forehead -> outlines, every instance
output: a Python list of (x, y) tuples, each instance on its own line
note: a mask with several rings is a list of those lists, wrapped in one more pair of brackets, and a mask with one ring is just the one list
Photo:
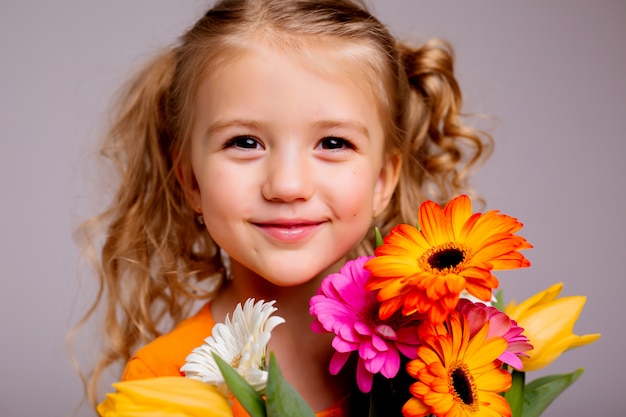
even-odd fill
[(286, 56), (297, 62), (308, 71), (329, 77), (344, 77), (372, 92), (375, 98), (375, 104), (380, 112), (389, 108), (389, 99), (385, 81), (388, 77), (385, 58), (376, 45), (353, 41), (348, 41), (335, 38), (311, 38), (304, 36), (275, 35), (271, 34), (237, 37), (225, 37), (217, 48), (213, 49), (211, 56), (205, 62), (205, 67), (201, 78), (201, 82), (209, 78), (217, 76), (227, 70), (229, 66), (243, 59), (253, 53), (264, 53), (269, 59), (282, 56)]
[(381, 105), (378, 78), (374, 76), (375, 71), (358, 57), (366, 53), (362, 48), (352, 45), (340, 45), (328, 43), (302, 43), (298, 45), (278, 45), (265, 42), (256, 42), (226, 49), (219, 59), (209, 61), (196, 98), (196, 105), (205, 109), (223, 108), (235, 99), (249, 104), (262, 102), (267, 107), (273, 104), (280, 105), (279, 100), (291, 100), (295, 103), (302, 100), (299, 94), (315, 96), (320, 102), (326, 101), (327, 107), (338, 109), (339, 105), (333, 107), (334, 100), (343, 100), (345, 105), (364, 107), (360, 110), (371, 109), (377, 118), (380, 118)]

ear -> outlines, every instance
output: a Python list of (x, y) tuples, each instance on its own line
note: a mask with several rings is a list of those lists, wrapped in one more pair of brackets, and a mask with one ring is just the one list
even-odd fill
[(387, 206), (392, 197), (398, 182), (402, 164), (402, 159), (400, 153), (395, 153), (385, 158), (374, 190), (373, 213), (373, 217), (381, 213)]
[(194, 175), (190, 160), (182, 158), (175, 158), (175, 174), (189, 204), (194, 211), (201, 214), (201, 197), (197, 181)]

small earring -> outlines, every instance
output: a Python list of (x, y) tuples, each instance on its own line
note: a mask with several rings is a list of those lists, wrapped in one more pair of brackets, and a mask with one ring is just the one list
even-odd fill
[(206, 224), (204, 223), (204, 219), (202, 214), (198, 214), (196, 218), (197, 222), (202, 225)]

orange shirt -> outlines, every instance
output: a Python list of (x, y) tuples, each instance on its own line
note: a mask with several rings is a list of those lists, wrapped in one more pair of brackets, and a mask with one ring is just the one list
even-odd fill
[[(179, 370), (185, 363), (186, 358), (193, 349), (203, 344), (205, 338), (209, 336), (214, 325), (214, 321), (208, 303), (193, 316), (179, 323), (171, 332), (160, 337), (138, 350), (127, 364), (122, 376), (122, 380), (142, 379), (161, 376), (185, 376)], [(347, 397), (323, 412), (316, 413), (316, 417), (347, 417), (349, 413), (349, 401)], [(233, 410), (235, 416), (243, 416), (247, 415), (241, 406), (235, 403)]]

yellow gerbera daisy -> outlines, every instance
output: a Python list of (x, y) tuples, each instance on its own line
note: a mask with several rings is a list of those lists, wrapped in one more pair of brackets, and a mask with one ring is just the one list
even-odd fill
[(511, 386), (511, 374), (501, 367), (502, 362), (497, 359), (507, 347), (507, 341), (501, 337), (487, 338), (489, 326), (488, 322), (470, 339), (470, 326), (464, 316), (454, 310), (443, 326), (424, 322), (419, 332), (423, 345), (418, 348), (417, 359), (411, 361), (407, 366), (407, 373), (418, 380), (409, 388), (412, 396), (403, 407), (402, 413), (406, 417), (420, 417), (432, 414), (441, 417), (482, 417), (511, 416), (510, 406), (500, 393), (507, 391)]
[(424, 202), (419, 209), (420, 230), (405, 224), (394, 227), (381, 245), (376, 250), (375, 255), (365, 266), (372, 274), (366, 285), (368, 290), (379, 290), (378, 297), (381, 302), (380, 317), (385, 320), (401, 308), (403, 314), (428, 313), (431, 321), (440, 324), (455, 307), (463, 290), (484, 301), (490, 301), (493, 289), (498, 287), (498, 281), (491, 271), (526, 267), (530, 265), (529, 261), (518, 251), (532, 247), (523, 237), (514, 235), (523, 226), (517, 219), (500, 213), (496, 210), (472, 214), (471, 200), (466, 196), (462, 195), (452, 200), (443, 208), (431, 201)]

